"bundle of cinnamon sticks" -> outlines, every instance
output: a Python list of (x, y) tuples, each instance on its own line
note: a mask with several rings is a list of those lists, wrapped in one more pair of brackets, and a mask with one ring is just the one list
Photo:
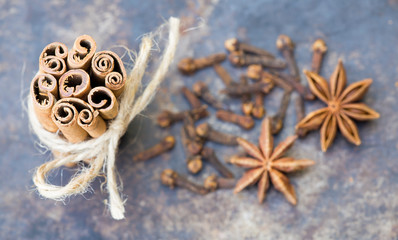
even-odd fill
[(63, 43), (57, 42), (50, 43), (43, 49), (39, 59), (39, 71), (32, 80), (30, 89), (35, 113), (42, 126), (49, 132), (55, 132), (59, 130), (70, 143), (78, 143), (90, 138), (96, 138), (102, 135), (107, 129), (107, 122), (117, 117), (119, 107), (118, 98), (123, 92), (126, 80), (126, 70), (119, 56), (111, 51), (104, 51), (96, 52), (97, 48), (95, 40), (91, 36), (84, 35), (77, 37), (70, 51)]

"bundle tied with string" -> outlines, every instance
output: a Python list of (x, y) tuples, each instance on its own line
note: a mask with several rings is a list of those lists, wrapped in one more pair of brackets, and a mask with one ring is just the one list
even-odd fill
[[(44, 197), (56, 200), (61, 201), (70, 196), (85, 193), (88, 189), (92, 181), (103, 172), (107, 180), (106, 184), (109, 195), (109, 201), (108, 201), (110, 212), (113, 218), (118, 220), (124, 218), (124, 201), (119, 193), (121, 182), (119, 186), (116, 177), (115, 158), (119, 140), (126, 131), (129, 124), (140, 112), (144, 110), (154, 96), (158, 87), (164, 78), (174, 57), (179, 37), (179, 19), (175, 18), (170, 18), (168, 23), (163, 24), (155, 33), (143, 36), (139, 51), (135, 60), (135, 64), (133, 68), (127, 75), (124, 89), (119, 98), (119, 110), (117, 115), (113, 120), (109, 121), (107, 130), (103, 134), (98, 137), (76, 143), (70, 142), (57, 132), (54, 132), (55, 126), (44, 128), (39, 119), (40, 116), (35, 113), (35, 106), (31, 96), (28, 97), (28, 115), (32, 131), (36, 134), (41, 144), (57, 155), (54, 159), (43, 164), (36, 169), (33, 177), (33, 181), (39, 193)], [(143, 88), (141, 94), (138, 93), (141, 88), (143, 78), (147, 67), (154, 41), (154, 37), (159, 34), (165, 27), (169, 28), (168, 42), (166, 44), (159, 64), (147, 86)], [(88, 163), (87, 168), (79, 164), (79, 170), (70, 180), (67, 184), (63, 186), (53, 185), (47, 181), (48, 174), (52, 171), (64, 165), (76, 163), (85, 159)], [(53, 102), (49, 101), (47, 105), (53, 104)]]

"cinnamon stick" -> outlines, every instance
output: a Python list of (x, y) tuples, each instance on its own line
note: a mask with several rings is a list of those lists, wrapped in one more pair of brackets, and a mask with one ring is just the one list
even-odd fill
[(90, 67), (91, 63), (91, 61), (95, 53), (96, 49), (96, 43), (94, 39), (90, 36), (88, 35), (83, 35), (76, 38), (73, 47), (70, 51), (67, 58), (67, 64), (69, 69), (82, 69), (86, 71), (88, 71)]
[(80, 99), (74, 98), (65, 98), (58, 101), (54, 106), (52, 110), (52, 119), (61, 131), (67, 140), (72, 143), (77, 143), (83, 141), (88, 137), (88, 133), (78, 124), (79, 112), (77, 108), (82, 109), (89, 108), (89, 105)]
[(118, 104), (117, 100), (115, 96), (111, 90), (105, 87), (96, 87), (91, 90), (88, 95), (88, 101), (91, 106), (98, 110), (102, 118), (106, 120), (114, 119), (117, 116), (118, 112)]
[[(50, 132), (56, 132), (58, 129), (57, 125), (52, 121), (51, 117), (52, 109), (57, 99), (52, 92), (55, 90), (48, 91), (53, 88), (57, 89), (57, 81), (53, 75), (41, 73), (34, 77), (31, 83), (30, 89), (33, 102), (33, 107), (36, 115), (39, 121), (44, 128), (45, 129)], [(49, 86), (47, 87), (43, 82), (47, 82)]]
[(63, 74), (59, 80), (59, 84), (60, 86), (59, 88), (60, 98), (76, 97), (85, 100), (87, 100), (87, 96), (89, 93), (91, 89), (90, 81), (90, 77), (86, 71), (79, 69), (73, 69), (75, 70), (70, 70), (64, 74)]
[(126, 71), (123, 63), (120, 58), (117, 54), (111, 51), (102, 51), (96, 53), (93, 58), (91, 62), (92, 81), (95, 86), (105, 86), (112, 90), (117, 98), (120, 95), (124, 89), (126, 78)]
[(68, 53), (68, 49), (67, 48), (63, 43), (58, 42), (54, 42), (49, 44), (45, 47), (40, 55), (39, 62), (39, 71), (42, 73), (47, 73), (52, 75), (57, 79), (63, 75), (66, 71), (67, 70), (67, 66), (65, 61), (67, 57)]

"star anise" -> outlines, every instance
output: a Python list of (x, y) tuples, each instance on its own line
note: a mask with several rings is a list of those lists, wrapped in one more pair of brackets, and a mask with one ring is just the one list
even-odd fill
[(238, 166), (246, 168), (250, 168), (237, 183), (233, 193), (239, 192), (248, 186), (258, 182), (258, 199), (260, 203), (265, 199), (266, 192), (269, 187), (269, 176), (272, 183), (277, 190), (283, 193), (285, 197), (291, 204), (295, 205), (297, 201), (293, 186), (289, 183), (289, 179), (281, 172), (291, 172), (303, 169), (314, 164), (314, 161), (305, 159), (297, 160), (290, 157), (282, 157), (285, 152), (292, 146), (297, 137), (298, 136), (290, 136), (273, 149), (273, 139), (271, 131), (271, 122), (270, 118), (265, 118), (261, 127), (261, 131), (259, 139), (259, 147), (242, 138), (238, 138), (237, 140), (240, 146), (244, 148), (248, 155), (252, 156), (254, 158), (246, 157), (235, 157), (230, 160), (230, 162)]
[(352, 119), (361, 121), (375, 119), (379, 118), (379, 114), (368, 106), (362, 103), (358, 103), (362, 98), (372, 83), (372, 79), (366, 79), (352, 84), (345, 88), (346, 84), (346, 75), (344, 67), (340, 59), (334, 72), (330, 78), (330, 83), (316, 73), (308, 71), (304, 71), (308, 81), (310, 89), (317, 97), (329, 106), (315, 111), (309, 114), (297, 124), (296, 129), (304, 129), (311, 130), (318, 129), (321, 125), (321, 145), (322, 151), (326, 151), (333, 141), (336, 135), (337, 129), (339, 129), (345, 138), (352, 143), (356, 145), (360, 145), (361, 141), (358, 133), (358, 129)]

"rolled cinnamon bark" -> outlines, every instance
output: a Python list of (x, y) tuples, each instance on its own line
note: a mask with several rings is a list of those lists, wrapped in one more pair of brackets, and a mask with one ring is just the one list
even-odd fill
[(92, 81), (95, 86), (105, 86), (112, 90), (117, 98), (121, 93), (123, 91), (126, 79), (126, 71), (122, 61), (119, 56), (115, 53), (111, 51), (102, 51), (95, 54), (93, 58), (91, 63)]
[(81, 110), (89, 108), (89, 105), (81, 99), (73, 98), (65, 98), (58, 101), (54, 106), (52, 110), (52, 116), (51, 114), (52, 119), (61, 131), (65, 137), (69, 142), (76, 143), (83, 141), (88, 137), (88, 133), (78, 124), (79, 120), (79, 113), (78, 109)]
[(124, 90), (125, 83), (126, 77), (121, 74), (118, 72), (110, 72), (105, 78), (105, 86), (111, 90), (114, 93), (115, 97), (119, 97)]
[(52, 132), (56, 132), (58, 129), (57, 125), (52, 121), (51, 116), (52, 109), (56, 101), (56, 97), (49, 91), (46, 89), (51, 89), (51, 87), (47, 87), (43, 82), (47, 82), (49, 86), (56, 86), (57, 81), (53, 75), (40, 73), (35, 76), (32, 80), (30, 90), (33, 103), (34, 110), (37, 117), (42, 126), (48, 131)]
[(116, 117), (118, 113), (118, 104), (117, 100), (115, 96), (111, 90), (105, 87), (99, 86), (101, 87), (96, 87), (92, 89), (88, 95), (88, 101), (91, 106), (98, 110), (102, 118), (108, 120), (112, 119)]
[(45, 47), (40, 55), (39, 62), (39, 71), (43, 73), (46, 73), (51, 74), (58, 79), (61, 75), (65, 73), (67, 69), (66, 63), (65, 61), (68, 55), (68, 50), (66, 46), (62, 43), (56, 42), (54, 42), (49, 44)]
[(96, 138), (102, 135), (106, 130), (106, 124), (102, 117), (100, 116), (98, 111), (93, 109), (89, 104), (90, 109), (84, 109), (79, 113), (78, 120), (78, 124), (85, 130), (86, 130), (91, 137)]
[(82, 35), (77, 38), (74, 43), (73, 47), (69, 53), (67, 59), (67, 64), (70, 70), (71, 69), (82, 69), (88, 71), (90, 67), (91, 63), (91, 61), (95, 53), (96, 49), (96, 43), (94, 39), (90, 36), (88, 35)]
[(85, 100), (87, 100), (87, 96), (91, 89), (90, 81), (90, 77), (86, 71), (79, 69), (73, 69), (75, 70), (70, 70), (64, 74), (63, 74), (59, 80), (59, 90), (60, 98), (76, 97)]
[(39, 92), (44, 93), (51, 93), (56, 99), (54, 100), (57, 100), (59, 95), (58, 92), (58, 83), (56, 78), (50, 74), (39, 74), (33, 79), (37, 81)]

